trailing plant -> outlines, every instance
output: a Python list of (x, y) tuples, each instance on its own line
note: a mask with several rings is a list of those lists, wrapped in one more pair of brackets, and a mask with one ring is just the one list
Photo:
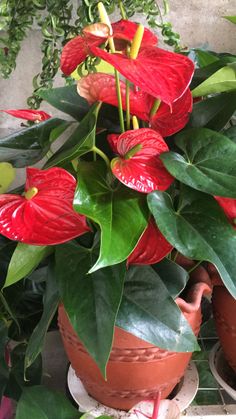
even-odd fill
[[(30, 108), (35, 109), (39, 108), (41, 102), (41, 98), (37, 93), (39, 89), (52, 87), (54, 78), (58, 71), (60, 61), (61, 47), (70, 39), (79, 34), (83, 27), (96, 21), (97, 17), (97, 0), (82, 0), (81, 4), (76, 11), (74, 6), (74, 2), (70, 0), (24, 0), (20, 1), (14, 0), (3, 0), (0, 5), (0, 31), (4, 31), (0, 39), (0, 72), (3, 78), (8, 78), (16, 66), (16, 60), (21, 47), (22, 42), (28, 35), (33, 24), (37, 24), (41, 29), (42, 42), (41, 40), (42, 64), (41, 71), (33, 77), (33, 94), (29, 97), (27, 102)], [(111, 14), (117, 7), (120, 11), (122, 17), (129, 18), (136, 12), (143, 14), (146, 18), (149, 25), (160, 30), (163, 36), (164, 41), (176, 49), (180, 49), (179, 39), (179, 35), (173, 31), (172, 26), (170, 22), (165, 22), (163, 17), (168, 11), (168, 4), (167, 0), (163, 0), (163, 7), (159, 6), (155, 0), (147, 0), (149, 1), (137, 0), (134, 1), (126, 0), (122, 4), (120, 0), (107, 0), (105, 3), (108, 13)], [(96, 71), (96, 65), (101, 60), (89, 58), (85, 61), (83, 71), (89, 72)], [(72, 80), (68, 77), (67, 81), (68, 83)]]

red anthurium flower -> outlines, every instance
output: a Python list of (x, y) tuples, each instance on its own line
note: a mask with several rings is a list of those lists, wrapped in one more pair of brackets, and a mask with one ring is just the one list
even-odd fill
[(170, 186), (173, 181), (173, 177), (167, 171), (160, 160), (159, 155), (163, 152), (168, 151), (168, 147), (160, 134), (153, 130), (148, 128), (142, 128), (140, 129), (127, 131), (118, 136), (115, 134), (108, 136), (108, 140), (112, 147), (119, 155), (119, 157), (113, 159), (111, 163), (112, 172), (119, 180), (127, 186), (140, 192), (147, 193), (157, 190), (165, 190)]
[(139, 53), (137, 59), (132, 59), (123, 54), (112, 54), (100, 49), (96, 46), (91, 46), (91, 51), (94, 55), (99, 57), (111, 64), (124, 76), (143, 91), (157, 98), (171, 106), (173, 102), (182, 96), (187, 89), (191, 81), (194, 70), (194, 64), (190, 59), (182, 55), (160, 49), (160, 48), (150, 46), (141, 48)]
[(236, 199), (214, 196), (214, 197), (217, 201), (224, 211), (226, 215), (229, 219), (234, 228), (236, 228)]
[[(99, 23), (87, 26), (83, 30), (82, 35), (80, 35), (68, 42), (63, 49), (61, 59), (61, 69), (64, 74), (69, 75), (76, 69), (78, 65), (82, 63), (89, 54), (91, 54), (91, 48), (95, 46), (99, 46), (109, 38), (110, 34), (109, 27), (105, 24)], [(118, 50), (122, 50), (126, 47), (127, 43), (132, 41), (138, 26), (136, 23), (126, 20), (121, 20), (112, 24), (113, 36), (115, 41), (115, 45)], [(142, 46), (151, 45), (157, 45), (157, 37), (152, 32), (145, 28), (142, 42)]]
[[(134, 92), (134, 90), (130, 89), (130, 110), (131, 114), (151, 123), (151, 127), (159, 132), (163, 136), (168, 136), (177, 132), (185, 126), (188, 121), (189, 115), (192, 109), (192, 96), (189, 88), (185, 93), (184, 95), (172, 104), (172, 109), (166, 104), (162, 102), (157, 112), (154, 117), (150, 118), (150, 113), (155, 100), (155, 98), (147, 94), (140, 91)], [(87, 100), (91, 104), (99, 101), (107, 103), (117, 107), (118, 105), (115, 80), (114, 76), (102, 73), (94, 73), (82, 78), (78, 82), (77, 88), (79, 94)], [(124, 82), (120, 81), (122, 104), (123, 109), (126, 109), (126, 87)]]
[(76, 184), (74, 177), (64, 169), (54, 167), (47, 170), (43, 170), (32, 168), (27, 168), (27, 178), (25, 188), (25, 196), (9, 194), (4, 194), (0, 195), (0, 233), (10, 239), (33, 245), (52, 245), (62, 243), (81, 235), (90, 230), (86, 223), (85, 217), (74, 212), (72, 205)]
[(0, 110), (0, 112), (3, 112), (11, 115), (12, 116), (30, 121), (40, 121), (40, 122), (48, 119), (52, 116), (43, 111), (27, 109), (21, 109), (15, 110), (17, 109), (12, 109), (10, 110)]
[(174, 247), (170, 245), (157, 227), (153, 218), (151, 218), (149, 222), (147, 227), (144, 232), (135, 248), (128, 258), (127, 263), (128, 265), (132, 264), (143, 265), (149, 265), (154, 264), (158, 262), (164, 258)]

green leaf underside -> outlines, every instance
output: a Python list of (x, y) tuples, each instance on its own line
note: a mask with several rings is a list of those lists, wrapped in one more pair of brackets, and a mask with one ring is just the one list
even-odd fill
[(89, 110), (89, 104), (85, 99), (78, 95), (76, 85), (71, 85), (73, 86), (68, 86), (57, 88), (38, 91), (37, 94), (51, 105), (57, 109), (67, 114), (68, 114), (74, 118), (79, 121), (86, 115)]
[(105, 377), (106, 366), (110, 353), (112, 344), (115, 321), (119, 307), (122, 295), (125, 272), (125, 264), (121, 264), (101, 269), (91, 274), (87, 274), (94, 261), (97, 256), (93, 250), (83, 248), (83, 247), (71, 242), (57, 247), (56, 252), (56, 275), (58, 282), (60, 295), (71, 323), (82, 342), (99, 367)]
[(161, 158), (165, 166), (170, 173), (181, 182), (198, 190), (214, 195), (236, 198), (236, 145), (227, 137), (219, 133), (204, 128), (196, 129), (186, 130), (178, 135), (176, 141), (177, 146), (185, 153), (185, 157), (175, 152), (162, 153)]
[(236, 24), (236, 16), (232, 15), (233, 16), (225, 16), (223, 17), (232, 23)]
[(215, 265), (225, 285), (231, 294), (236, 298), (236, 267), (235, 263), (236, 257), (236, 232), (229, 223), (228, 220), (214, 198), (210, 196), (184, 186), (183, 185), (180, 197), (180, 207), (178, 211), (174, 209), (171, 198), (167, 193), (155, 192), (148, 195), (148, 204), (150, 209), (161, 232), (172, 245), (182, 254), (192, 259), (209, 261)]
[(194, 104), (192, 113), (190, 117), (189, 126), (194, 127), (204, 127), (216, 130), (217, 131), (223, 129), (234, 113), (236, 108), (236, 92), (231, 92), (229, 93), (223, 93), (213, 97), (208, 98), (204, 100)]
[(198, 344), (190, 326), (178, 307), (170, 295), (158, 274), (149, 266), (131, 267), (126, 276), (123, 299), (117, 316), (116, 325), (142, 339), (164, 349), (179, 352), (191, 352), (198, 349)]
[(21, 397), (17, 406), (16, 419), (76, 419), (82, 416), (78, 411), (78, 410), (74, 408), (65, 396), (61, 393), (48, 389), (41, 385), (24, 389), (23, 393)]
[(10, 262), (4, 287), (7, 287), (17, 282), (25, 277), (37, 267), (41, 261), (51, 253), (52, 253), (54, 248), (51, 246), (37, 246), (29, 245), (22, 243), (18, 243), (16, 249), (15, 249)]
[(167, 258), (165, 258), (156, 264), (152, 266), (155, 271), (159, 276), (170, 294), (172, 298), (178, 297), (185, 287), (189, 278), (188, 272), (183, 268), (176, 263)]
[(0, 161), (3, 162), (7, 161), (17, 168), (22, 168), (33, 164), (42, 159), (49, 149), (50, 145), (50, 139), (51, 131), (66, 122), (64, 120), (56, 118), (51, 118), (33, 126), (17, 132), (0, 139)]
[(236, 72), (234, 68), (230, 66), (225, 66), (219, 70), (198, 86), (192, 90), (193, 97), (205, 96), (206, 95), (234, 90), (236, 89)]
[(31, 335), (27, 347), (25, 357), (25, 371), (33, 363), (39, 354), (42, 350), (44, 343), (45, 337), (49, 326), (56, 312), (58, 306), (59, 300), (59, 295), (56, 281), (54, 276), (51, 271), (52, 268), (49, 266), (47, 275), (46, 290), (44, 298), (44, 305), (42, 317)]
[(47, 168), (60, 165), (63, 163), (68, 162), (72, 160), (77, 157), (79, 157), (86, 153), (90, 152), (95, 143), (96, 125), (99, 106), (101, 106), (97, 104), (92, 107), (88, 113), (77, 127), (65, 143), (59, 149), (47, 162), (44, 167)]
[(101, 230), (101, 241), (100, 254), (98, 259), (94, 266), (90, 269), (90, 273), (103, 267), (116, 264), (125, 261), (136, 245), (147, 224), (148, 218), (148, 211), (145, 196), (121, 185), (117, 190), (112, 190), (107, 183), (107, 169), (105, 164), (101, 161), (91, 163), (81, 161), (78, 166), (78, 185), (75, 193), (74, 202), (74, 208), (79, 213), (85, 215), (99, 225)]

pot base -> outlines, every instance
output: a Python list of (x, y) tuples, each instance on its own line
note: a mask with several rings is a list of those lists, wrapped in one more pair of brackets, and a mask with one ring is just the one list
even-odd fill
[[(91, 418), (101, 415), (110, 415), (116, 419), (120, 418), (125, 419), (132, 419), (132, 413), (121, 410), (117, 410), (106, 406), (98, 402), (90, 396), (85, 389), (81, 381), (77, 376), (71, 365), (70, 365), (67, 378), (67, 382), (70, 393), (75, 402), (79, 405), (81, 412), (89, 411)], [(169, 397), (177, 406), (181, 413), (190, 405), (196, 394), (199, 382), (197, 369), (194, 363), (190, 362), (183, 378), (173, 391), (173, 398)], [(155, 403), (149, 400), (142, 404), (145, 409), (145, 404)]]
[(236, 375), (232, 368), (229, 365), (226, 360), (222, 349), (219, 342), (217, 342), (212, 349), (210, 354), (209, 363), (211, 371), (216, 380), (225, 391), (236, 401)]

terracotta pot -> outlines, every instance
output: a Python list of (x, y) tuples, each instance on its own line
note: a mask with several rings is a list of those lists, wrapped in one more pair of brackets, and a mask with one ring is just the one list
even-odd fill
[(224, 286), (220, 286), (218, 285), (213, 288), (212, 302), (214, 318), (215, 318), (216, 328), (225, 357), (229, 364), (234, 370), (236, 374), (236, 301), (227, 290)]
[[(58, 322), (67, 355), (76, 373), (81, 379), (85, 387), (90, 395), (100, 402), (111, 407), (124, 410), (129, 410), (133, 406), (142, 400), (155, 398), (158, 391), (161, 391), (162, 398), (166, 398), (179, 381), (183, 375), (191, 357), (191, 353), (175, 353), (160, 349), (144, 341), (121, 329), (116, 326), (113, 347), (107, 367), (107, 381), (104, 380), (96, 364), (88, 354), (75, 333), (69, 321), (63, 306), (59, 306), (59, 313)], [(176, 301), (190, 324), (196, 336), (199, 332), (201, 321), (201, 315), (200, 304), (203, 293), (208, 293), (211, 291), (208, 285), (204, 283), (199, 283), (193, 285), (186, 302), (178, 297)]]

